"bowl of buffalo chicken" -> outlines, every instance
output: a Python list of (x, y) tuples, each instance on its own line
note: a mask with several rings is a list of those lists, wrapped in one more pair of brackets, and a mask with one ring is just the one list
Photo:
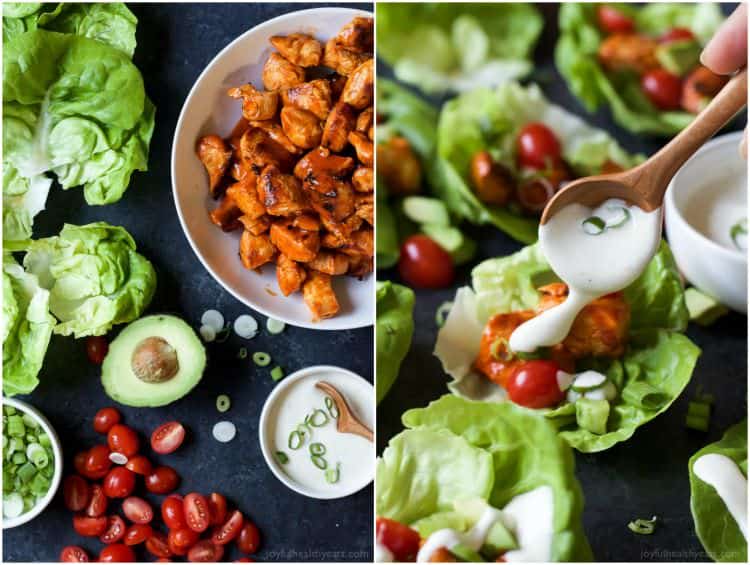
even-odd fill
[(223, 287), (241, 301), (261, 313), (296, 326), (329, 330), (357, 328), (374, 323), (374, 295), (373, 84), (373, 19), (369, 13), (346, 8), (319, 8), (282, 15), (245, 32), (219, 53), (200, 76), (186, 100), (177, 125), (172, 151), (172, 178), (175, 203), (185, 235), (204, 266)]

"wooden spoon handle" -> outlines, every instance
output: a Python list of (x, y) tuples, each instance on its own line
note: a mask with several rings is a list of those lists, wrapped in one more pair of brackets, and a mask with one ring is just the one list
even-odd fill
[[(670, 180), (679, 169), (697, 150), (747, 105), (747, 68), (735, 75), (689, 125), (646, 162), (631, 171), (630, 185), (644, 190), (643, 197), (651, 209), (659, 208)], [(651, 178), (646, 181), (637, 182), (643, 174)]]

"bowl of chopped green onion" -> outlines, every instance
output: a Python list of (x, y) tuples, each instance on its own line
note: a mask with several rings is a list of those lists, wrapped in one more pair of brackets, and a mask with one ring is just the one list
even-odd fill
[(3, 500), (2, 504), (3, 518), (3, 529), (16, 527), (30, 521), (42, 512), (54, 497), (61, 482), (63, 462), (61, 445), (58, 436), (48, 421), (37, 409), (26, 403), (15, 399), (3, 398)]

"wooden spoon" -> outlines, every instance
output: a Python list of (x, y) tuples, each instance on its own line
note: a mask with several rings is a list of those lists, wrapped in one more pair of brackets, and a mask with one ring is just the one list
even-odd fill
[(332, 385), (324, 381), (318, 381), (315, 386), (326, 393), (332, 398), (338, 409), (337, 428), (338, 432), (355, 434), (365, 438), (371, 442), (374, 442), (373, 432), (356, 417), (342, 394)]
[(622, 172), (581, 178), (571, 182), (562, 189), (549, 201), (542, 214), (541, 224), (545, 224), (559, 210), (572, 203), (579, 203), (592, 208), (611, 198), (618, 198), (634, 204), (648, 212), (655, 210), (661, 206), (666, 189), (671, 179), (680, 167), (710, 138), (718, 131), (747, 104), (747, 69), (743, 69), (729, 81), (700, 114), (688, 126), (648, 160), (632, 169)]

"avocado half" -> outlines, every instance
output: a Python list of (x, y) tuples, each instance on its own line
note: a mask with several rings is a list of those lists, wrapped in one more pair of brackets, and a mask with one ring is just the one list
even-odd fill
[(102, 366), (102, 383), (106, 393), (115, 401), (125, 405), (137, 407), (154, 407), (166, 405), (181, 398), (190, 392), (200, 380), (206, 365), (206, 352), (200, 340), (192, 328), (180, 318), (169, 315), (151, 315), (132, 322), (112, 341)]

